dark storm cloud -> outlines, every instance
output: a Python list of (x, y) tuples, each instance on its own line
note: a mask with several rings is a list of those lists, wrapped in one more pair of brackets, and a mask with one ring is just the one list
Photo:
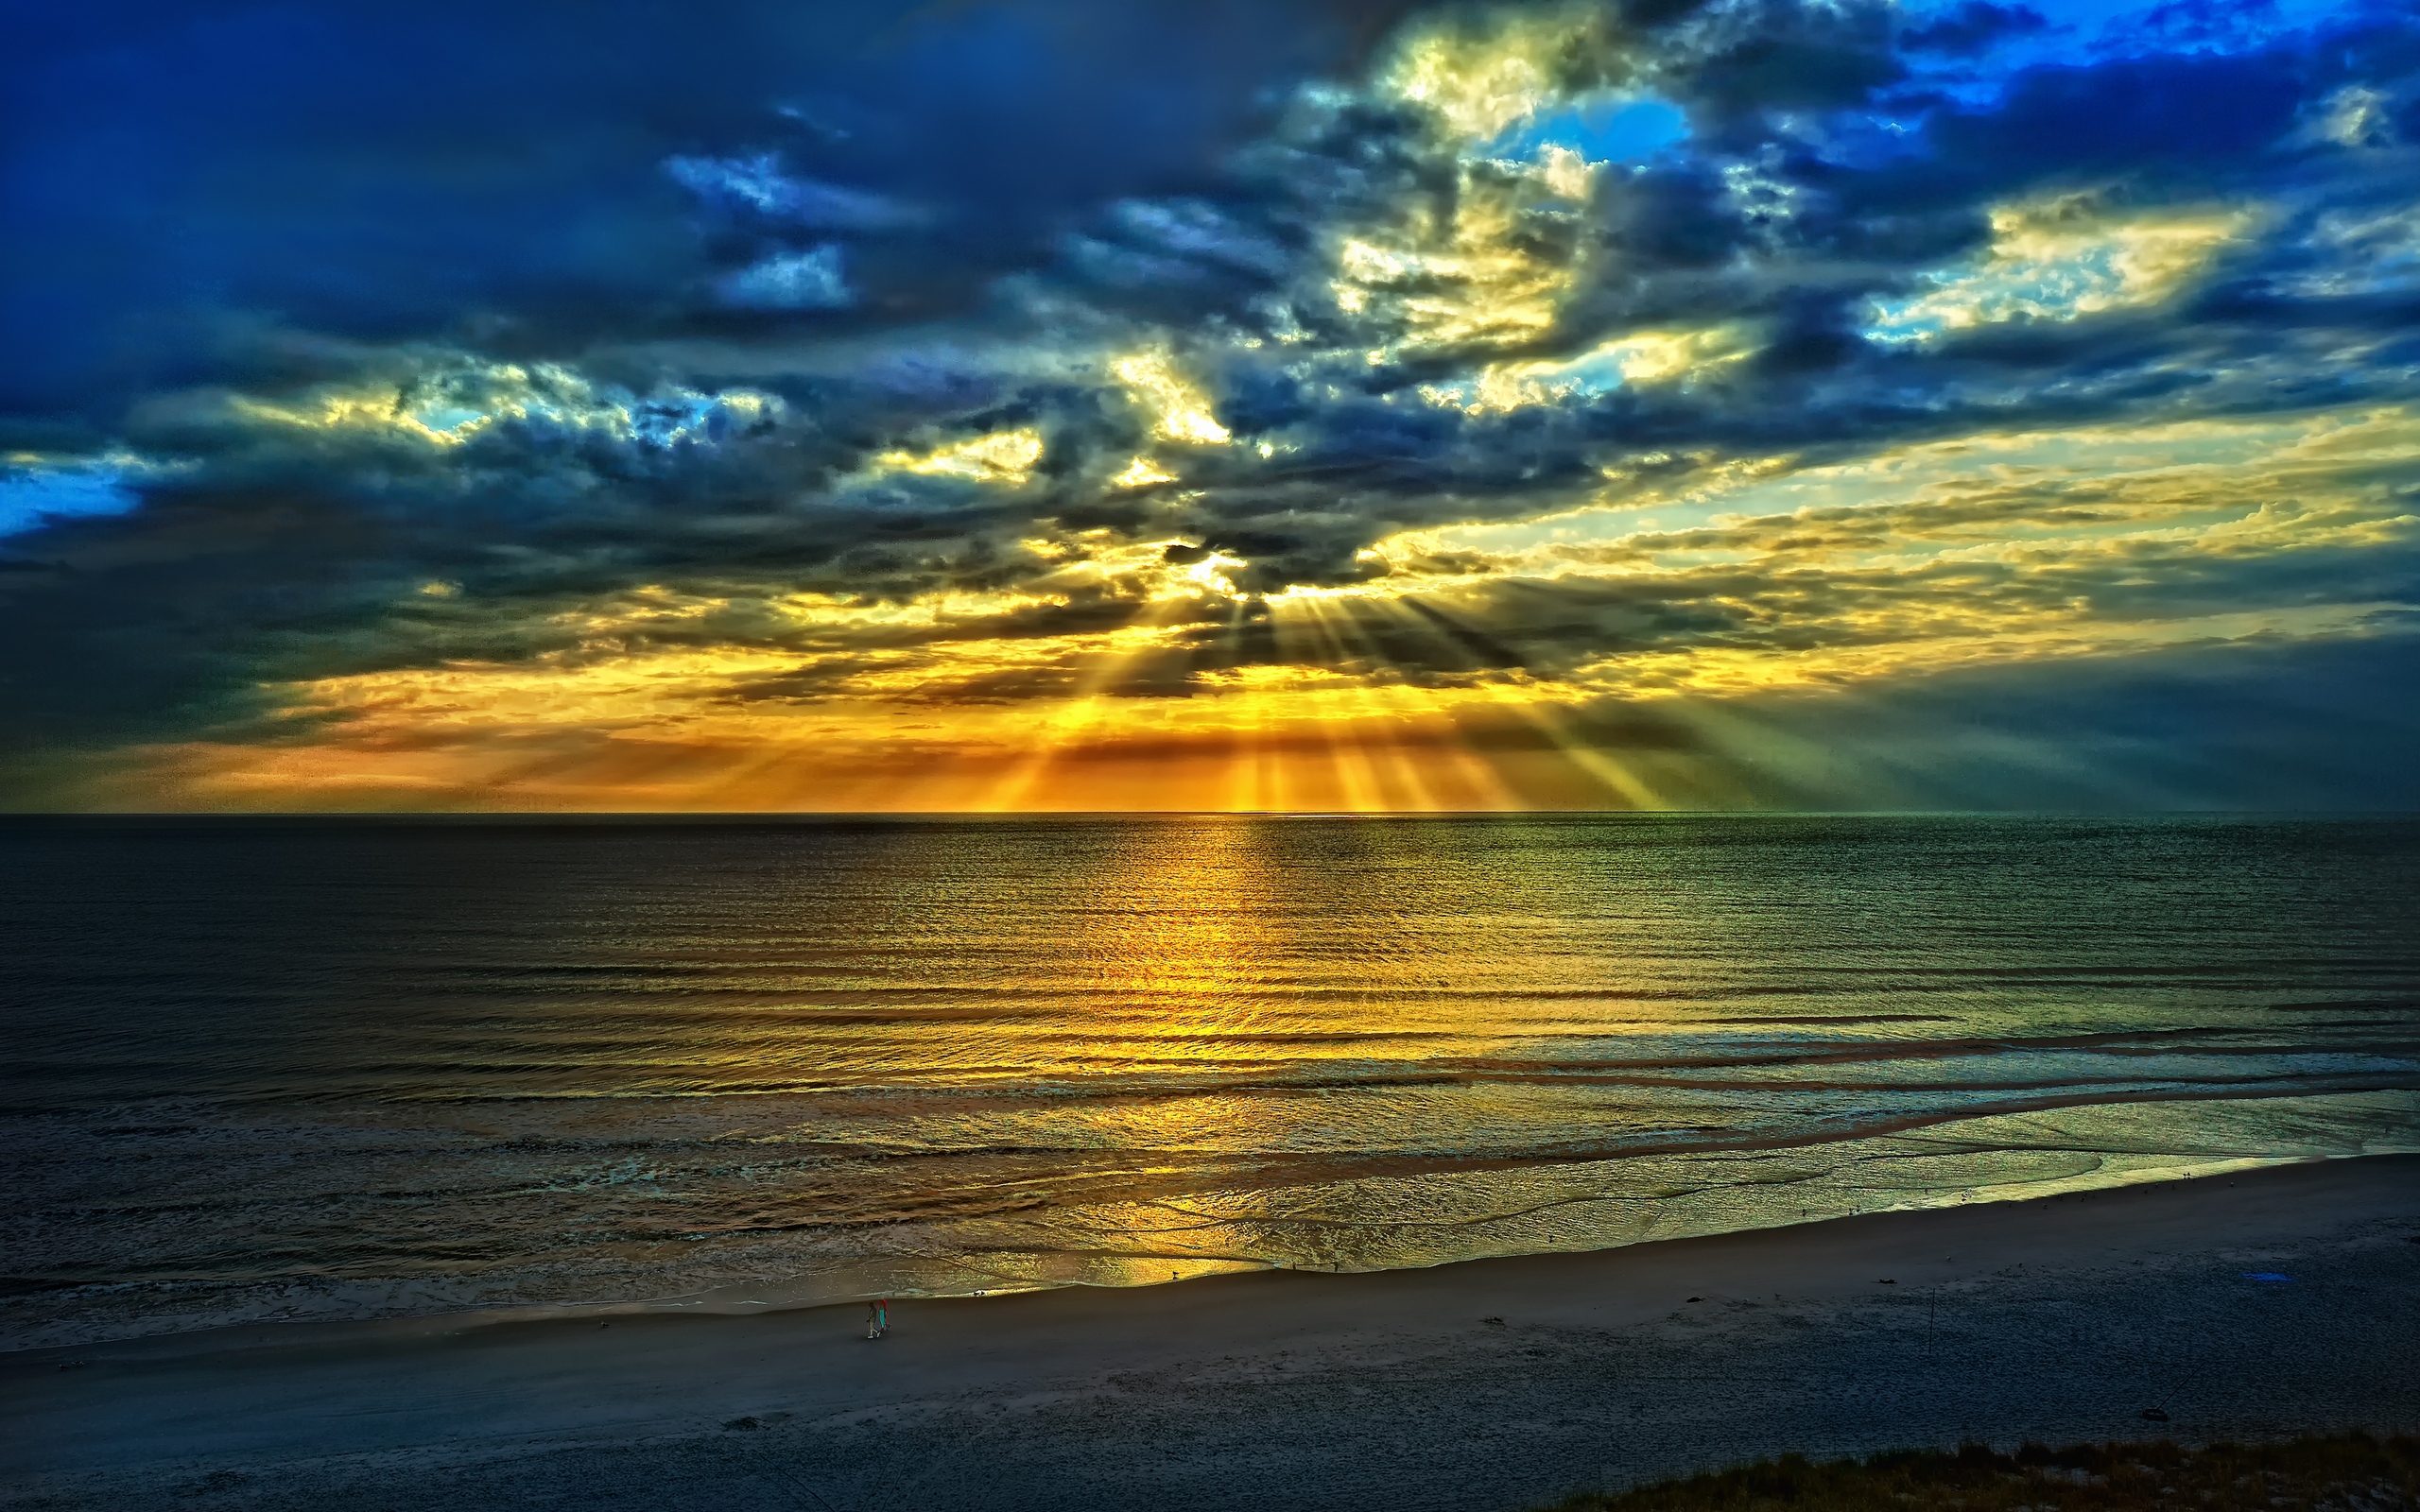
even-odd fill
[[(836, 233), (919, 233), (914, 246), (852, 262), (876, 312), (923, 313), (964, 302), (990, 274), (1031, 261), (1072, 215), (1110, 198), (1196, 183), (1293, 77), (1348, 64), (1390, 13), (1382, 0), (1311, 6), (1136, 7), (1072, 0), (954, 7), (892, 4), (438, 4), (402, 9), (269, 4), (105, 4), (17, 23), (9, 52), (7, 220), (35, 232), (14, 236), (5, 298), (11, 360), (0, 376), (0, 399), (19, 425), (77, 421), (106, 430), (131, 394), (199, 380), (272, 381), (312, 369), (282, 332), (368, 340), (438, 336), (515, 354), (562, 353), (595, 340), (736, 321), (712, 301), (715, 278)], [(760, 192), (713, 188), (715, 163)]]
[(2335, 642), (2190, 647), (2152, 655), (1891, 679), (1835, 700), (1789, 693), (1745, 700), (1723, 710), (1737, 778), (1767, 807), (2129, 810), (2134, 809), (2394, 811), (2420, 807), (2420, 774), (2406, 757), (2420, 729), (2411, 699), (2380, 696), (2420, 682), (2420, 639), (2407, 632)]
[[(1547, 192), (1530, 160), (1451, 139), (1433, 110), (1356, 80), (1402, 5), (1148, 6), (1036, 0), (975, 6), (109, 7), (27, 21), (7, 63), (6, 265), (0, 440), (56, 465), (118, 466), (141, 507), (0, 540), (0, 632), (12, 740), (57, 746), (170, 733), (259, 712), (264, 681), (680, 642), (817, 649), (839, 661), (738, 696), (822, 696), (880, 636), (816, 648), (761, 604), (784, 593), (896, 602), (944, 591), (1032, 590), (1059, 601), (983, 627), (1010, 640), (1087, 633), (1135, 613), (1118, 586), (1060, 589), (1071, 556), (1169, 537), (1226, 556), (1242, 589), (1360, 582), (1394, 570), (1367, 550), (1397, 531), (1514, 519), (1758, 455), (1818, 462), (1981, 429), (2096, 425), (2411, 400), (2420, 382), (2420, 284), (2391, 225), (2420, 189), (2420, 26), (2394, 7), (2351, 8), (2314, 31), (2174, 11), (2061, 60), (1988, 74), (1995, 49), (2048, 31), (2034, 10), (1976, 2), (1923, 12), (1777, 0), (1602, 9), (1552, 56), (1559, 87), (1637, 91), (1677, 112), (1680, 139), (1608, 161), (1580, 197)], [(1666, 645), (1793, 646), (1941, 588), (1938, 576), (1737, 568), (1640, 583), (1497, 582), (1343, 617), (1336, 648), (1284, 642), (1266, 613), (1214, 622), (1117, 685), (1157, 696), (1241, 663), (1334, 662), (1411, 679), (1572, 666)], [(2070, 318), (2010, 318), (1893, 339), (1875, 320), (1990, 258), (1996, 208), (2066, 195), (2092, 225), (2217, 205), (2256, 205), (2260, 218), (2190, 291)], [(1450, 395), (1492, 364), (1568, 362), (1630, 335), (1726, 323), (1740, 331), (1738, 358), (1685, 381), (1620, 383), (1494, 410)], [(2178, 606), (2412, 597), (2408, 560), (2347, 549), (2292, 565), (2163, 561), (2135, 597)], [(1156, 437), (1102, 361), (1149, 347), (1188, 373), (1231, 442), (1190, 447), (1173, 482), (1109, 485)], [(1439, 307), (1486, 315), (1528, 297), (1471, 271), (1478, 225), (1486, 252), (1554, 286), (1548, 315), (1515, 333), (1435, 320)], [(921, 471), (895, 460), (1024, 430), (1042, 443), (1029, 467)], [(693, 621), (581, 627), (650, 584), (723, 603)], [(1073, 674), (1043, 668), (932, 687), (929, 697), (994, 700), (1063, 691)], [(1407, 255), (1343, 298), (1338, 249), (1357, 238)], [(2044, 603), (2118, 592), (2083, 569), (2003, 587)], [(1577, 11), (1457, 11), (1475, 47), (1508, 17)]]
[(2022, 5), (2003, 6), (1985, 0), (1966, 0), (1950, 11), (1901, 34), (1901, 45), (1912, 52), (1938, 52), (1965, 58), (1979, 55), (2003, 39), (2046, 30), (2049, 23), (2036, 10)]

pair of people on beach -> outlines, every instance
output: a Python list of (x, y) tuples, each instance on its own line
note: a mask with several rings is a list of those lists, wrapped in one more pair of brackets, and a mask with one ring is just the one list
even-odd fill
[(887, 1298), (880, 1298), (870, 1303), (867, 1317), (867, 1339), (878, 1339), (884, 1337), (888, 1331)]

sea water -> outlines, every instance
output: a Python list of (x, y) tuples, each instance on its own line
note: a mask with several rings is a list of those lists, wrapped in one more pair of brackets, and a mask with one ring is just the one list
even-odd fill
[(13, 819), (0, 822), (1, 1337), (20, 1347), (249, 1321), (638, 1304), (730, 1309), (1075, 1284), (1144, 1284), (1269, 1265), (1361, 1271), (1814, 1221), (1845, 1213), (2016, 1196), (2276, 1161), (2420, 1148), (2420, 821), (2400, 818), (1615, 816), (1422, 818), (1212, 816), (876, 820)]

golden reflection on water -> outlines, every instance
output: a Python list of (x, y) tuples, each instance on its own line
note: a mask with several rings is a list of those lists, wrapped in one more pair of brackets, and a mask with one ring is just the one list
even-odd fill
[[(1567, 858), (1525, 842), (1457, 856), (1418, 825), (1229, 818), (1145, 826), (1122, 844), (1068, 853), (1017, 905), (1032, 954), (1019, 959), (1035, 1014), (978, 1027), (990, 1064), (1046, 1093), (926, 1108), (915, 1118), (921, 1149), (1056, 1151), (1023, 1175), (1038, 1203), (897, 1234), (898, 1288), (959, 1291), (1036, 1284), (1142, 1284), (1263, 1264), (1360, 1270), (1509, 1253), (1576, 1249), (1908, 1206), (2103, 1185), (2264, 1156), (2283, 1122), (2328, 1118), (2328, 1103), (2050, 1109), (1943, 1125), (1918, 1103), (1928, 1085), (1976, 1074), (1940, 1045), (2008, 1029), (2017, 1004), (1997, 987), (1961, 992), (1931, 984), (1918, 1006), (1868, 989), (1890, 973), (1858, 932), (1830, 933), (1796, 900), (1717, 875), (1680, 885), (1643, 852), (1575, 889)], [(2311, 1148), (2361, 1147), (2410, 1109), (2358, 1102)], [(1791, 1057), (1833, 1043), (1872, 1047), (1870, 1059), (1816, 1074)], [(1983, 1047), (2003, 1078), (2077, 1074)], [(1880, 1094), (1918, 1126), (1858, 1137)], [(1828, 970), (1861, 984), (1844, 998), (1806, 988)], [(1760, 952), (1786, 954), (1779, 1013)], [(1930, 966), (1962, 970), (1956, 952), (1934, 952)], [(847, 1132), (821, 1116), (820, 1139)]]
[[(2339, 830), (2282, 839), (2241, 822), (1571, 818), (1443, 821), (1224, 817), (408, 834), (389, 850), (350, 833), (313, 852), (276, 831), (239, 865), (182, 840), (130, 877), (162, 878), (160, 958), (80, 952), (43, 968), (107, 1010), (43, 1050), (46, 1090), (89, 1064), (84, 1100), (39, 1131), (68, 1143), (27, 1168), (77, 1175), (76, 1203), (178, 1215), (113, 1237), (115, 1275), (193, 1277), (234, 1255), (302, 1256), (224, 1282), (273, 1309), (299, 1263), (325, 1278), (442, 1277), (459, 1300), (705, 1296), (717, 1307), (1069, 1283), (1132, 1284), (1266, 1265), (1359, 1270), (1631, 1242), (2420, 1143), (2420, 1074), (2408, 1047), (2410, 992), (2408, 897), (2350, 862)], [(203, 908), (228, 890), (286, 933), (244, 935)], [(175, 1128), (121, 1111), (147, 1097), (175, 1103)], [(232, 961), (192, 979), (198, 938)]]

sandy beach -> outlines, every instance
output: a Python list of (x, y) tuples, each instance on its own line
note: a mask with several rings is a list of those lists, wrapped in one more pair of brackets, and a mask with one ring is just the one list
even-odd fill
[(2192, 1441), (2342, 1427), (2420, 1428), (2420, 1156), (2294, 1165), (2028, 1202), (1858, 1217), (1776, 1230), (1361, 1276), (1268, 1273), (1151, 1287), (896, 1304), (890, 1338), (866, 1342), (857, 1306), (752, 1315), (479, 1324), (458, 1317), (374, 1325), (285, 1325), (16, 1354), (1, 1359), (0, 1507), (443, 1507), (987, 1508), (1521, 1508), (1574, 1492), (1789, 1451), (1825, 1456), (1891, 1447), (2165, 1435)]

